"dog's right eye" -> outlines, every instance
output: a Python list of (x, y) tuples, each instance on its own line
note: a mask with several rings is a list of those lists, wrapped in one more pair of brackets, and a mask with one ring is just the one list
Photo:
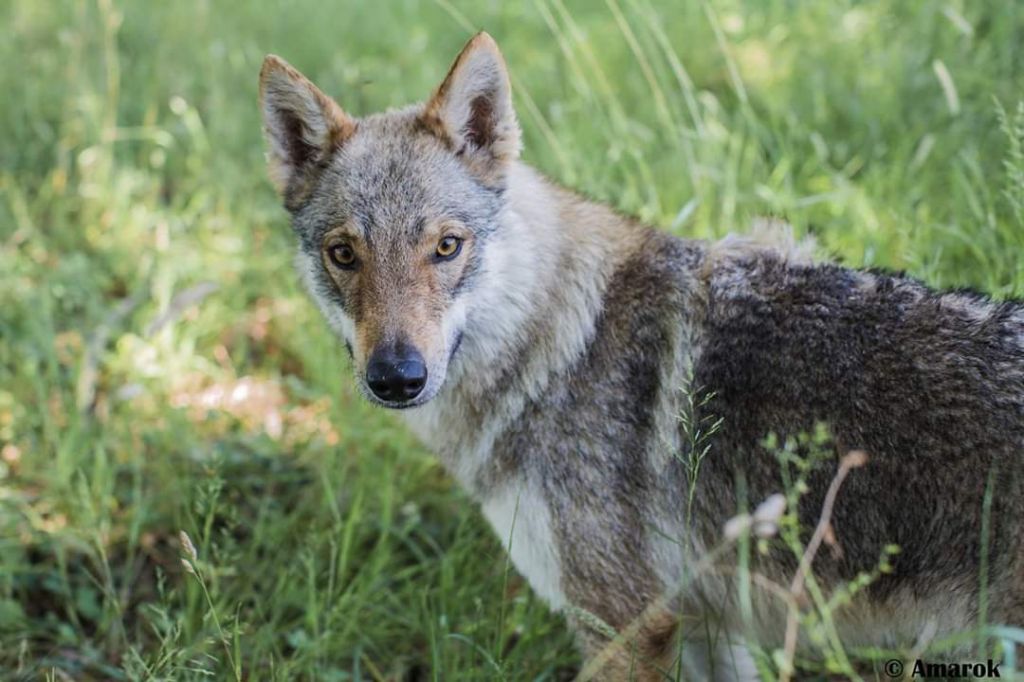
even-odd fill
[(436, 256), (441, 259), (446, 260), (454, 258), (458, 254), (461, 249), (462, 244), (462, 240), (456, 237), (448, 235), (444, 237), (438, 244), (436, 250)]
[(356, 259), (355, 253), (353, 249), (350, 245), (341, 243), (331, 246), (328, 251), (328, 255), (332, 263), (337, 267), (343, 269), (350, 269), (355, 265)]

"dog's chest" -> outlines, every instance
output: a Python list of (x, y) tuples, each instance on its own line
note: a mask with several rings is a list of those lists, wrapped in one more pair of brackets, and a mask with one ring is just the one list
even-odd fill
[(562, 588), (561, 567), (549, 508), (540, 491), (519, 479), (514, 479), (502, 485), (483, 500), (482, 511), (494, 529), (516, 568), (528, 581), (535, 593), (547, 601), (554, 610), (562, 609), (566, 601)]
[(497, 481), (483, 482), (488, 477), (481, 474), (493, 460), (495, 444), (502, 438), (507, 421), (502, 415), (484, 420), (468, 428), (464, 421), (456, 418), (459, 413), (458, 406), (435, 401), (406, 415), (409, 424), (423, 441), (430, 444), (454, 476), (481, 504), (482, 512), (491, 525), (517, 570), (529, 583), (534, 592), (547, 601), (553, 609), (559, 610), (567, 603), (562, 587), (561, 563), (550, 508), (539, 486), (531, 485), (522, 471), (508, 472)]

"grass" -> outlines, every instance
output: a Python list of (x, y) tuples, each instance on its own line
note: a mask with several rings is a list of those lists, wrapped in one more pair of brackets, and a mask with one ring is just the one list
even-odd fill
[[(848, 264), (904, 269), (936, 286), (973, 286), (999, 297), (1024, 295), (1024, 116), (1019, 111), (1024, 10), (1014, 3), (737, 0), (654, 4), (651, 0), (453, 4), (441, 1), (248, 3), (12, 0), (0, 6), (3, 24), (0, 162), (0, 677), (7, 679), (565, 679), (580, 666), (561, 618), (550, 614), (509, 569), (501, 547), (470, 502), (393, 417), (368, 407), (353, 392), (344, 355), (299, 290), (291, 268), (291, 234), (264, 172), (255, 78), (265, 52), (282, 54), (357, 115), (424, 98), (473, 29), (486, 28), (499, 40), (512, 70), (528, 160), (555, 178), (684, 236), (711, 237), (745, 227), (756, 215), (781, 215)], [(193, 558), (178, 538), (182, 529), (195, 545)]]

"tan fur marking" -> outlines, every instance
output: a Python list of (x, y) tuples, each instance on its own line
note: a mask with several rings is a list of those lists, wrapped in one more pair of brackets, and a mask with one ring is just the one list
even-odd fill
[[(447, 221), (427, 225), (418, 245), (409, 249), (399, 261), (385, 265), (378, 254), (368, 253), (358, 230), (349, 225), (339, 226), (328, 232), (323, 239), (322, 259), (333, 281), (348, 299), (374, 302), (362, 307), (362, 313), (355, 323), (356, 353), (367, 358), (379, 344), (403, 341), (412, 345), (433, 365), (445, 351), (441, 330), (443, 309), (447, 306), (442, 279), (454, 280), (460, 276), (472, 247), (472, 235), (466, 228), (456, 223)], [(457, 260), (443, 266), (448, 271), (442, 271), (430, 257), (437, 242), (447, 234), (463, 239), (463, 253)], [(330, 265), (326, 247), (342, 239), (352, 246), (359, 260), (359, 267), (353, 271), (342, 271)]]
[(795, 236), (792, 226), (783, 221), (772, 219), (759, 219), (754, 221), (748, 233), (742, 235), (730, 234), (710, 245), (702, 274), (706, 279), (717, 264), (727, 260), (742, 260), (755, 257), (760, 253), (771, 253), (782, 257), (789, 263), (813, 263), (816, 244), (812, 236), (798, 240)]
[(265, 57), (259, 76), (259, 94), (261, 103), (265, 101), (267, 88), (270, 78), (277, 72), (282, 72), (290, 79), (307, 87), (314, 96), (331, 124), (329, 143), (336, 147), (354, 134), (357, 126), (356, 121), (347, 114), (336, 101), (324, 93), (300, 72), (278, 56), (270, 54)]
[[(511, 100), (511, 87), (505, 62), (494, 40), (486, 32), (480, 32), (469, 41), (455, 60), (441, 84), (426, 104), (420, 116), (421, 124), (456, 152), (468, 151), (462, 158), (473, 172), (486, 182), (498, 182), (502, 177), (505, 163), (518, 157), (520, 148), (520, 132)], [(471, 130), (473, 121), (483, 126)]]
[(323, 159), (355, 133), (357, 124), (335, 101), (326, 95), (297, 70), (281, 58), (271, 54), (265, 57), (259, 76), (259, 100), (264, 119), (264, 133), (270, 141), (269, 172), (272, 183), (289, 205), (294, 205), (303, 200), (309, 188), (309, 168), (297, 167), (295, 159), (287, 158), (287, 136), (300, 134), (300, 131), (279, 129), (276, 118), (281, 112), (290, 110), (306, 126), (311, 126), (310, 122), (301, 118), (310, 112), (304, 111), (302, 96), (311, 96), (320, 114), (326, 132), (321, 139), (308, 140), (318, 151), (319, 160)]
[(464, 69), (469, 57), (479, 49), (491, 51), (504, 69), (505, 65), (504, 59), (495, 41), (487, 32), (481, 31), (469, 40), (454, 60), (442, 82), (427, 102), (421, 118), (428, 128), (439, 137), (450, 141), (449, 132), (445, 126), (441, 116), (441, 111), (454, 83)]
[(674, 661), (676, 646), (675, 638), (678, 625), (678, 618), (669, 611), (662, 611), (656, 614), (644, 616), (645, 620), (632, 640), (623, 640), (610, 643), (602, 637), (581, 632), (580, 642), (585, 658), (585, 665), (578, 680), (636, 680), (641, 682), (665, 680), (664, 671), (670, 670)]

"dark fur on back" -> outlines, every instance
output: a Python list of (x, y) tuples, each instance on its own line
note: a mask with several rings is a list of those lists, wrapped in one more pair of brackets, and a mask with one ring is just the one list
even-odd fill
[[(849, 476), (839, 496), (832, 522), (844, 554), (839, 561), (823, 557), (814, 568), (829, 578), (847, 580), (877, 564), (886, 543), (900, 545), (891, 570), (871, 587), (876, 597), (885, 597), (908, 578), (925, 579), (975, 591), (981, 586), (982, 506), (990, 473), (992, 477), (992, 529), (988, 559), (995, 572), (1019, 561), (1020, 541), (1016, 523), (1024, 509), (1020, 476), (1024, 442), (1024, 306), (1016, 302), (994, 303), (976, 295), (934, 292), (915, 280), (887, 274), (855, 271), (832, 265), (791, 264), (769, 252), (716, 267), (709, 278), (706, 330), (696, 367), (696, 383), (715, 394), (705, 409), (725, 423), (700, 476), (716, 490), (698, 500), (719, 519), (736, 511), (733, 476), (743, 470), (754, 504), (779, 487), (780, 463), (759, 444), (768, 432), (783, 438), (812, 430), (822, 421), (831, 433), (837, 459), (816, 471), (800, 512), (805, 526), (814, 526), (839, 455), (856, 448), (868, 452), (870, 464)], [(1020, 595), (1001, 605), (1020, 619)]]

